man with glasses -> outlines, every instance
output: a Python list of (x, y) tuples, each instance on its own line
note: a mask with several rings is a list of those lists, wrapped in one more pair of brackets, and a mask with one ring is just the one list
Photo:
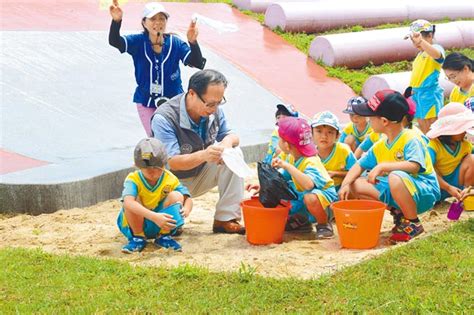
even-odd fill
[(227, 84), (225, 76), (217, 71), (208, 69), (197, 72), (190, 78), (187, 92), (176, 96), (159, 107), (152, 118), (151, 124), (153, 136), (161, 141), (166, 146), (169, 157), (168, 164), (169, 168), (189, 190), (193, 197), (204, 194), (217, 185), (219, 192), (219, 200), (216, 205), (213, 228), (214, 233), (232, 233), (245, 234), (245, 228), (238, 223), (241, 217), (240, 204), (243, 197), (243, 180), (232, 172), (222, 161), (222, 155), (224, 148), (231, 148), (239, 145), (239, 138), (229, 127), (221, 107), (226, 101), (224, 94)]

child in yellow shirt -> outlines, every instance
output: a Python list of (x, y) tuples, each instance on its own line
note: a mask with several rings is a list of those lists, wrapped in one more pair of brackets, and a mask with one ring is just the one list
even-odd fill
[(368, 103), (364, 97), (358, 96), (357, 97), (353, 97), (348, 100), (347, 106), (343, 113), (349, 114), (351, 122), (347, 124), (345, 128), (343, 129), (339, 138), (339, 142), (348, 144), (351, 149), (354, 152), (357, 148), (363, 141), (372, 131), (372, 129), (366, 117), (363, 117), (354, 113), (352, 106)]
[(140, 141), (137, 145), (134, 152), (134, 161), (139, 170), (132, 172), (126, 177), (122, 194), (123, 207), (120, 212), (117, 221), (118, 229), (128, 238), (128, 244), (121, 249), (123, 253), (141, 252), (147, 244), (146, 238), (155, 238), (155, 246), (162, 248), (170, 248), (177, 251), (181, 251), (181, 245), (171, 237), (171, 233), (178, 227), (177, 222), (170, 214), (164, 213), (168, 207), (178, 207), (181, 211), (180, 221), (184, 222), (182, 217), (187, 217), (192, 210), (192, 201), (188, 189), (181, 184), (176, 176), (164, 168), (168, 158), (164, 145), (158, 140), (154, 138), (147, 138)]
[(275, 127), (271, 135), (271, 139), (268, 145), (267, 153), (263, 160), (263, 162), (270, 164), (273, 158), (280, 154), (280, 150), (278, 147), (279, 136), (278, 135), (278, 124), (279, 120), (285, 117), (299, 117), (299, 114), (292, 105), (281, 104), (277, 104), (277, 109), (275, 113), (275, 121), (276, 119)]
[[(415, 115), (421, 130), (425, 135), (431, 124), (435, 121), (439, 111), (443, 105), (443, 90), (440, 86), (439, 81), (440, 70), (445, 58), (445, 52), (442, 46), (434, 43), (435, 25), (425, 20), (415, 20), (410, 27), (410, 34), (404, 37), (406, 39), (411, 38), (413, 45), (420, 51), (413, 62), (409, 91), (411, 89), (412, 97), (417, 106)], [(407, 90), (406, 97), (410, 96)]]
[[(390, 240), (393, 243), (408, 241), (422, 233), (424, 229), (417, 215), (431, 209), (440, 196), (440, 190), (436, 175), (429, 155), (421, 137), (412, 130), (404, 128), (403, 121), (408, 114), (409, 108), (406, 100), (402, 94), (392, 90), (383, 90), (377, 92), (367, 104), (352, 107), (357, 114), (370, 117), (370, 121), (374, 131), (385, 134), (385, 138), (380, 138), (347, 174), (339, 191), (339, 197), (343, 200), (350, 198), (381, 200), (391, 208), (395, 223)], [(370, 170), (366, 179), (360, 176), (364, 170)]]
[(472, 150), (472, 145), (469, 141), (465, 139), (466, 131), (474, 126), (474, 113), (460, 103), (452, 103), (446, 105), (440, 111), (438, 119), (431, 127), (427, 135), (431, 139), (428, 146), (429, 151), (437, 174), (441, 189), (441, 200), (451, 196), (460, 200), (462, 191), (465, 187), (474, 185), (474, 154), (471, 154)]
[[(278, 145), (282, 152), (286, 154), (286, 159), (274, 158), (272, 161), (272, 166), (278, 168), (289, 184), (298, 195), (298, 200), (292, 200), (291, 205), (290, 216), (286, 228), (287, 231), (303, 232), (311, 232), (312, 228), (310, 221), (317, 221), (316, 230), (316, 236), (320, 239), (329, 238), (333, 237), (333, 229), (327, 213), (329, 204), (337, 199), (337, 195), (334, 187), (334, 183), (321, 162), (320, 158), (317, 155), (317, 150), (313, 142), (311, 128), (304, 118), (286, 117), (279, 121), (279, 141)], [(253, 185), (247, 188), (252, 189), (259, 190), (259, 185)]]
[(329, 175), (334, 181), (336, 192), (338, 191), (345, 176), (350, 169), (357, 161), (353, 153), (348, 145), (344, 143), (337, 142), (340, 131), (339, 121), (335, 115), (329, 111), (325, 111), (315, 115), (311, 124), (314, 143), (317, 146), (318, 154)]

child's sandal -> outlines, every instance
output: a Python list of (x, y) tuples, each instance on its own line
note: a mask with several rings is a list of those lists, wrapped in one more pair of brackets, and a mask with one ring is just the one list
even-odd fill
[(311, 222), (309, 222), (308, 218), (301, 214), (296, 214), (289, 216), (288, 220), (285, 226), (285, 231), (289, 232), (298, 233), (310, 233), (314, 230), (313, 229)]

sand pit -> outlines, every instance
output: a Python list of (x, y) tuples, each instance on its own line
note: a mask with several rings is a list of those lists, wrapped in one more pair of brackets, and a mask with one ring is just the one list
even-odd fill
[[(383, 221), (381, 240), (377, 248), (370, 250), (354, 250), (340, 249), (338, 237), (330, 240), (317, 241), (314, 234), (299, 235), (295, 234), (285, 234), (284, 243), (279, 245), (253, 246), (246, 241), (245, 236), (216, 234), (212, 234), (212, 224), (214, 209), (218, 196), (216, 189), (203, 196), (195, 199), (195, 207), (186, 223), (183, 234), (179, 239), (183, 247), (183, 252), (178, 253), (157, 249), (151, 242), (142, 253), (129, 255), (121, 253), (120, 249), (125, 243), (125, 239), (116, 227), (116, 218), (121, 206), (119, 200), (110, 200), (90, 207), (61, 210), (51, 214), (45, 214), (37, 216), (23, 215), (0, 217), (0, 247), (9, 246), (31, 248), (40, 248), (47, 252), (60, 254), (83, 255), (102, 258), (113, 258), (144, 266), (156, 266), (160, 265), (173, 266), (188, 264), (205, 267), (212, 271), (237, 271), (243, 263), (254, 268), (257, 274), (274, 277), (296, 277), (306, 279), (316, 277), (324, 273), (332, 272), (345, 266), (355, 264), (380, 254), (394, 247), (387, 244), (392, 217), (387, 212)], [(447, 204), (443, 204), (421, 216), (426, 232), (419, 238), (424, 238), (449, 227), (452, 223), (446, 219)], [(474, 216), (474, 212), (464, 212), (461, 221)]]

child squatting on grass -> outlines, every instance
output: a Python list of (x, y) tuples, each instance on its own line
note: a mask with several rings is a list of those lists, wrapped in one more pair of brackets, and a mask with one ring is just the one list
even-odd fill
[(351, 122), (343, 129), (339, 138), (339, 142), (346, 143), (350, 147), (353, 152), (355, 152), (357, 148), (368, 135), (372, 133), (372, 128), (368, 122), (366, 117), (362, 117), (354, 113), (352, 106), (366, 103), (367, 101), (364, 97), (356, 96), (357, 97), (352, 97), (348, 100), (346, 109), (342, 112), (349, 115)]
[[(429, 155), (421, 137), (414, 131), (403, 127), (402, 121), (408, 113), (409, 107), (405, 98), (398, 92), (391, 90), (383, 90), (377, 92), (367, 104), (353, 106), (354, 112), (362, 116), (369, 116), (371, 125), (375, 132), (383, 133), (386, 137), (375, 143), (365, 156), (360, 159), (347, 174), (339, 191), (339, 197), (344, 200), (351, 198), (380, 200), (388, 205), (394, 218), (395, 225), (392, 230), (390, 241), (394, 243), (408, 241), (422, 233), (424, 229), (417, 215), (431, 209), (440, 196), (440, 190), (437, 178)], [(364, 170), (370, 170), (366, 178), (360, 177)]]
[(328, 110), (315, 115), (311, 124), (313, 139), (318, 151), (318, 155), (327, 171), (330, 176), (334, 181), (336, 192), (338, 191), (345, 176), (350, 169), (357, 161), (353, 153), (348, 145), (344, 143), (337, 142), (340, 130), (339, 122), (336, 116)]
[[(272, 159), (272, 166), (280, 169), (283, 176), (297, 193), (299, 199), (291, 201), (291, 209), (290, 216), (287, 223), (286, 230), (291, 231), (312, 232), (312, 226), (309, 221), (317, 221), (316, 230), (316, 237), (320, 239), (333, 237), (333, 227), (328, 219), (327, 210), (330, 203), (336, 200), (337, 196), (334, 186), (334, 182), (328, 174), (317, 154), (317, 150), (313, 142), (311, 128), (304, 118), (287, 117), (279, 120), (279, 146), (282, 152), (286, 153), (286, 160), (279, 158)], [(252, 185), (247, 189), (259, 189), (259, 185)]]
[(179, 251), (182, 246), (170, 236), (176, 232), (176, 222), (171, 215), (163, 212), (167, 207), (180, 206), (182, 217), (187, 217), (191, 212), (193, 203), (187, 188), (180, 184), (178, 178), (169, 171), (163, 168), (168, 159), (165, 147), (159, 140), (152, 138), (147, 138), (140, 141), (137, 145), (134, 152), (134, 161), (139, 170), (130, 173), (126, 178), (122, 195), (123, 207), (120, 212), (117, 220), (118, 228), (128, 238), (128, 244), (121, 249), (123, 253), (141, 252), (147, 244), (146, 239), (155, 238), (154, 244), (160, 248), (169, 248)]
[(442, 200), (450, 196), (460, 200), (462, 191), (465, 187), (474, 185), (474, 155), (471, 154), (473, 145), (465, 139), (466, 131), (474, 127), (474, 113), (462, 104), (453, 102), (446, 105), (440, 110), (438, 120), (432, 125), (430, 131), (426, 134), (431, 139), (429, 143), (428, 148), (430, 154), (437, 174), (441, 189), (441, 198)]

